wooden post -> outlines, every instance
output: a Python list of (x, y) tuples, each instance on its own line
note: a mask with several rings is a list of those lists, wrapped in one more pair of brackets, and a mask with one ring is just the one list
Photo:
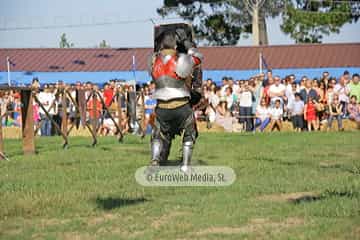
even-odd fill
[(118, 124), (122, 132), (122, 108), (121, 104), (122, 106), (121, 97), (121, 93), (117, 88), (117, 104), (118, 120)]
[(33, 101), (32, 90), (28, 89), (30, 90), (21, 90), (21, 102), (22, 106), (21, 110), (22, 118), (22, 132), (23, 146), (23, 150), (24, 154), (34, 154), (35, 152), (35, 144), (34, 129), (33, 108)]
[(95, 139), (96, 139), (97, 131), (98, 120), (97, 115), (97, 96), (95, 90), (93, 90), (92, 93), (92, 113), (93, 117), (92, 122), (92, 128)]
[(63, 133), (67, 138), (68, 134), (68, 126), (67, 109), (67, 98), (66, 93), (64, 88), (62, 91), (62, 117), (61, 128)]

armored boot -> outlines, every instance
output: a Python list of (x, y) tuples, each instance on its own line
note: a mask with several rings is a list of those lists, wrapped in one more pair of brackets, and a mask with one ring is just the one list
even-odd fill
[(192, 155), (194, 143), (190, 141), (188, 142), (184, 142), (183, 145), (183, 164), (181, 168), (182, 171), (184, 172), (188, 172), (190, 169), (190, 167)]
[(160, 139), (152, 139), (151, 142), (151, 165), (154, 166), (159, 166), (161, 159), (161, 154), (163, 145)]

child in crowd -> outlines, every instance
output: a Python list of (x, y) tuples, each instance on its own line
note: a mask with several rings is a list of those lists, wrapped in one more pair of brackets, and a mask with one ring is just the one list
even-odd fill
[(313, 99), (309, 94), (307, 103), (305, 104), (304, 111), (304, 118), (307, 122), (307, 127), (309, 132), (311, 132), (312, 128), (312, 126), (315, 131), (318, 129), (316, 122), (316, 112), (314, 99)]
[(301, 99), (301, 97), (299, 93), (295, 93), (295, 99), (292, 103), (291, 108), (291, 115), (292, 119), (293, 127), (296, 132), (301, 132), (303, 127), (304, 121), (303, 122), (304, 114), (304, 103)]
[(329, 131), (331, 129), (333, 120), (336, 119), (338, 123), (338, 129), (339, 131), (343, 131), (342, 124), (342, 104), (340, 103), (338, 95), (334, 95), (332, 103), (330, 103), (329, 108), (329, 113), (328, 126), (327, 130)]
[(359, 129), (360, 127), (360, 106), (357, 102), (357, 98), (354, 94), (353, 96), (351, 96), (350, 102), (348, 106), (349, 118), (351, 120), (356, 122)]
[(270, 120), (271, 118), (270, 127), (271, 131), (272, 131), (276, 128), (279, 130), (277, 131), (281, 131), (282, 128), (282, 124), (283, 110), (281, 107), (281, 102), (278, 98), (275, 102), (275, 106), (270, 110)]

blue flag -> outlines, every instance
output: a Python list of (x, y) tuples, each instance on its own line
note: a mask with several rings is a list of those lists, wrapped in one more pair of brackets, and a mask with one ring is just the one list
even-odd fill
[(8, 63), (12, 66), (16, 66), (16, 65), (12, 60), (11, 62), (10, 58), (8, 58)]
[(270, 68), (269, 67), (269, 66), (266, 61), (264, 55), (261, 55), (263, 67), (266, 69)]

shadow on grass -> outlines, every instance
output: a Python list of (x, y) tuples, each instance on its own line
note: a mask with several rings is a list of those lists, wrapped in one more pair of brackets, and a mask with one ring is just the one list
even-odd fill
[[(162, 164), (160, 165), (165, 166), (181, 166), (182, 164), (182, 160), (178, 160), (180, 159), (176, 160), (169, 160)], [(208, 165), (206, 161), (202, 160), (193, 160), (191, 164), (194, 166), (206, 166)]]
[(321, 194), (310, 194), (301, 196), (297, 198), (292, 199), (289, 201), (295, 204), (309, 203), (311, 202), (323, 200), (331, 198), (351, 198), (349, 199), (355, 198), (359, 196), (359, 194), (358, 192), (350, 191), (340, 191), (332, 190), (328, 190)]
[(139, 204), (149, 201), (147, 199), (142, 197), (140, 198), (118, 198), (108, 197), (104, 198), (100, 197), (95, 198), (95, 202), (98, 208), (105, 210), (110, 210), (123, 207)]

